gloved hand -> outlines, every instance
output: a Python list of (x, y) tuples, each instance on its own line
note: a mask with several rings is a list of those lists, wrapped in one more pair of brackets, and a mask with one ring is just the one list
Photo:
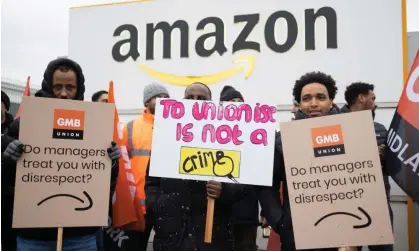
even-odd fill
[(20, 158), (24, 150), (24, 145), (18, 140), (14, 140), (8, 145), (4, 153), (3, 152), (3, 157), (11, 160), (16, 161)]
[(107, 149), (108, 155), (109, 156), (111, 160), (118, 160), (120, 158), (121, 154), (119, 147), (116, 143), (117, 142), (112, 141), (111, 143), (111, 147)]

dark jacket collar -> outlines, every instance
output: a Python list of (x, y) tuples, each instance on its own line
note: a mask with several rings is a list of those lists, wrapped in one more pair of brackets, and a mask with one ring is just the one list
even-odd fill
[(347, 113), (351, 112), (351, 111), (348, 105), (347, 104), (343, 106), (340, 108), (341, 113)]
[[(348, 113), (352, 112), (347, 104), (343, 106), (340, 108), (341, 113)], [(375, 120), (375, 113), (374, 111), (370, 111), (372, 112), (373, 120)]]
[[(299, 109), (298, 109), (295, 114), (295, 120), (306, 119), (310, 118)], [(339, 114), (341, 113), (339, 109), (336, 105), (333, 105), (332, 109), (328, 112), (328, 115), (334, 115)]]

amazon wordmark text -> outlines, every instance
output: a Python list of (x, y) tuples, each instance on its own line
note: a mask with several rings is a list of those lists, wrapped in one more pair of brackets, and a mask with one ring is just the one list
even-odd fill
[[(305, 50), (315, 50), (316, 45), (315, 40), (315, 30), (316, 22), (323, 18), (327, 28), (326, 37), (326, 46), (329, 50), (338, 48), (337, 39), (337, 15), (335, 10), (330, 7), (323, 7), (317, 10), (313, 9), (308, 9), (304, 10), (304, 24), (299, 24), (305, 30), (300, 30), (295, 15), (288, 11), (284, 10), (280, 10), (273, 13), (267, 18), (265, 23), (261, 23), (261, 13), (236, 15), (229, 20), (222, 20), (221, 18), (213, 16), (203, 18), (196, 26), (196, 31), (203, 34), (196, 39), (194, 46), (196, 54), (201, 57), (208, 57), (216, 53), (221, 56), (231, 48), (232, 53), (243, 50), (253, 50), (261, 53), (261, 41), (253, 41), (248, 37), (252, 32), (256, 33), (258, 29), (263, 29), (264, 38), (267, 48), (277, 53), (284, 53), (290, 50), (296, 43), (300, 31), (305, 39), (304, 46)], [(145, 34), (141, 34), (142, 28), (137, 28), (135, 24), (123, 24), (114, 29), (113, 37), (125, 37), (113, 44), (112, 53), (113, 59), (118, 62), (123, 62), (130, 58), (136, 61), (142, 54), (139, 48), (139, 36), (146, 36), (145, 57), (146, 60), (154, 60), (155, 46), (162, 46), (162, 58), (167, 59), (172, 58), (172, 35), (177, 34), (180, 41), (180, 58), (188, 58), (190, 54), (190, 32), (190, 26), (193, 26), (186, 20), (178, 20), (170, 24), (165, 21), (154, 23), (147, 23), (145, 29)], [(225, 29), (225, 23), (227, 21), (239, 25), (243, 28), (236, 34), (228, 34), (228, 37), (235, 36), (235, 40), (230, 44), (226, 44), (225, 34), (230, 31)], [(277, 36), (281, 33), (286, 33), (286, 40), (280, 42)], [(281, 21), (285, 21), (286, 25), (285, 29), (277, 24)], [(162, 35), (162, 39), (154, 39), (159, 30)], [(128, 46), (129, 49), (122, 52), (122, 48)]]

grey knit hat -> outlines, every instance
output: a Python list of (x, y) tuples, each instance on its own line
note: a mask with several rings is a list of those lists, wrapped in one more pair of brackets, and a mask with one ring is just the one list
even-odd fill
[(163, 85), (156, 83), (152, 83), (152, 84), (145, 86), (143, 93), (143, 101), (144, 105), (151, 99), (156, 96), (161, 94), (165, 94), (169, 96), (169, 92), (168, 91)]

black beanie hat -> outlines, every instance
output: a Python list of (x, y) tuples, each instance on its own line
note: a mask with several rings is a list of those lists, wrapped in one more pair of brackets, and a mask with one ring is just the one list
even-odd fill
[(233, 88), (232, 86), (226, 85), (222, 90), (220, 96), (220, 101), (229, 101), (235, 98), (239, 98), (244, 101), (244, 99), (240, 92)]
[(10, 106), (10, 99), (7, 94), (3, 91), (1, 91), (1, 101), (5, 106), (7, 111), (9, 110)]

